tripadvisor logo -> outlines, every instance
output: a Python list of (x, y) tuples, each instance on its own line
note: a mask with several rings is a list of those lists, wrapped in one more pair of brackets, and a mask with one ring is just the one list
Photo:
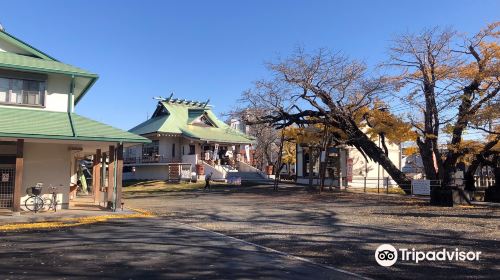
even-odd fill
[(385, 267), (392, 266), (397, 261), (398, 255), (396, 248), (389, 244), (384, 244), (379, 246), (375, 252), (375, 258), (378, 264)]
[(375, 258), (378, 264), (386, 267), (394, 265), (398, 259), (399, 254), (399, 261), (407, 261), (417, 263), (424, 261), (478, 261), (481, 253), (480, 251), (461, 251), (457, 248), (451, 250), (444, 249), (437, 251), (419, 251), (414, 248), (410, 249), (404, 248), (399, 248), (399, 251), (393, 246), (389, 244), (382, 244), (375, 250)]

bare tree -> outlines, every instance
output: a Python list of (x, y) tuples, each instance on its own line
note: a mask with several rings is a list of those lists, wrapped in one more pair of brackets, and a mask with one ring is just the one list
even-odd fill
[[(390, 51), (390, 62), (386, 65), (395, 66), (403, 71), (397, 78), (401, 83), (400, 95), (404, 104), (410, 105), (413, 110), (409, 117), (417, 135), (416, 141), (423, 161), (425, 173), (428, 179), (441, 181), (443, 187), (448, 187), (451, 182), (453, 173), (458, 161), (467, 151), (463, 138), (464, 132), (468, 129), (481, 129), (487, 133), (497, 133), (477, 125), (480, 114), (490, 104), (499, 105), (498, 94), (500, 87), (499, 75), (500, 71), (499, 65), (500, 51), (497, 41), (499, 37), (499, 23), (494, 23), (471, 38), (461, 39), (453, 30), (436, 28), (425, 30), (418, 34), (406, 34), (398, 36), (394, 41)], [(476, 154), (483, 155), (499, 141), (495, 137), (493, 145), (484, 145), (485, 150)], [(498, 113), (493, 118), (498, 120)]]
[(267, 65), (272, 74), (272, 79), (257, 82), (255, 89), (244, 94), (243, 99), (248, 107), (257, 107), (262, 109), (262, 114), (248, 116), (247, 122), (254, 123), (268, 123), (279, 129), (292, 125), (305, 126), (317, 124), (338, 129), (329, 135), (333, 142), (353, 146), (357, 148), (367, 160), (369, 158), (381, 164), (396, 182), (401, 185), (408, 185), (409, 181), (390, 159), (385, 151), (374, 143), (366, 132), (366, 122), (362, 122), (362, 116), (366, 112), (366, 108), (371, 106), (378, 94), (388, 89), (389, 81), (383, 77), (372, 78), (368, 76), (366, 67), (363, 63), (349, 59), (340, 53), (332, 53), (322, 49), (311, 55), (300, 49), (289, 58)]
[[(245, 123), (247, 129), (246, 133), (254, 138), (253, 151), (254, 151), (253, 158), (255, 165), (258, 169), (264, 170), (266, 165), (276, 165), (278, 158), (280, 143), (280, 135), (282, 134), (271, 125), (266, 123), (257, 123), (251, 124)], [(244, 122), (247, 120), (249, 115), (256, 115), (261, 114), (266, 110), (263, 108), (259, 108), (255, 105), (250, 108), (237, 108), (226, 114), (229, 118), (233, 119), (235, 118)]]

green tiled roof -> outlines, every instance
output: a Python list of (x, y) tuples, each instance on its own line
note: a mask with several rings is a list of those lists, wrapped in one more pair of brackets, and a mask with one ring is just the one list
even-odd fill
[(41, 72), (48, 73), (73, 74), (77, 76), (82, 76), (86, 77), (93, 78), (97, 77), (97, 75), (89, 72), (80, 68), (59, 62), (58, 61), (42, 59), (29, 56), (23, 55), (7, 52), (0, 52), (0, 67), (5, 68), (10, 68), (18, 70), (24, 70)]
[[(68, 112), (57, 112), (34, 109), (25, 109), (0, 107), (0, 137), (32, 138), (47, 139), (72, 140), (92, 141), (113, 142), (130, 142), (135, 143), (150, 142), (145, 138), (132, 133), (121, 130), (99, 122), (87, 118), (74, 113), (70, 115), (74, 123), (71, 122)], [(72, 133), (75, 132), (76, 136)]]
[[(158, 104), (165, 107), (169, 113), (168, 115), (155, 116), (128, 131), (141, 135), (152, 133), (162, 133), (181, 134), (187, 137), (207, 141), (230, 143), (250, 144), (254, 141), (248, 136), (230, 127), (215, 116), (209, 107), (201, 107), (196, 105), (192, 105), (188, 103), (170, 102), (165, 101)], [(214, 123), (216, 127), (204, 127), (191, 124), (192, 120), (204, 113), (206, 113), (209, 119)]]
[(5, 30), (0, 30), (0, 40), (3, 40), (27, 52), (32, 54), (33, 56), (49, 60), (57, 61), (56, 59), (45, 53), (39, 50), (27, 43), (6, 32)]
[(74, 76), (75, 78), (75, 87), (74, 92), (75, 100), (75, 104), (77, 104), (96, 81), (98, 79), (98, 75), (77, 67), (60, 62), (48, 55), (8, 33), (0, 30), (0, 40), (16, 47), (21, 50), (19, 53), (13, 52), (8, 52), (0, 51), (0, 68), (20, 71), (53, 74), (60, 74)]

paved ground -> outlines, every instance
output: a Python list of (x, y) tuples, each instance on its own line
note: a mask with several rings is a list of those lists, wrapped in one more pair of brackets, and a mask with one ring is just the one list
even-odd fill
[(142, 219), (121, 220), (55, 231), (8, 233), (0, 233), (0, 271), (1, 279), (260, 279), (357, 279), (358, 277), (326, 267), (295, 259), (222, 235), (198, 229), (163, 218), (144, 218)]
[[(232, 189), (227, 188), (214, 190), (210, 193), (201, 191), (177, 192), (154, 191), (156, 192), (127, 192), (126, 205), (148, 209), (170, 219), (222, 233), (322, 263), (370, 277), (388, 279), (396, 277), (407, 279), (423, 278), (446, 279), (451, 276), (455, 279), (492, 279), (497, 277), (500, 270), (500, 208), (480, 207), (459, 207), (449, 208), (429, 207), (425, 201), (404, 197), (341, 193), (310, 194), (297, 187), (281, 189), (277, 194), (267, 187), (241, 188)], [(423, 262), (419, 264), (400, 262), (389, 268), (379, 266), (374, 259), (374, 250), (385, 242), (400, 248), (414, 248), (421, 250), (455, 249), (481, 251), (481, 260), (477, 262)]]
[(77, 218), (93, 216), (118, 215), (136, 213), (125, 208), (122, 212), (121, 208), (116, 212), (110, 211), (98, 205), (94, 205), (92, 197), (80, 197), (71, 203), (70, 209), (66, 209), (58, 210), (55, 212), (51, 210), (49, 211), (45, 209), (43, 211), (35, 213), (34, 212), (26, 211), (14, 216), (11, 211), (0, 211), (0, 225), (19, 223), (31, 223), (53, 221), (59, 220), (62, 218)]

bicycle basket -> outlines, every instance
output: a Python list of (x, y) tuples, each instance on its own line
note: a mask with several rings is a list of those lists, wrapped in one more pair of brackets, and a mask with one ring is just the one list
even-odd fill
[(35, 187), (31, 187), (31, 193), (34, 195), (40, 195), (41, 193), (42, 187), (40, 186), (33, 186)]

